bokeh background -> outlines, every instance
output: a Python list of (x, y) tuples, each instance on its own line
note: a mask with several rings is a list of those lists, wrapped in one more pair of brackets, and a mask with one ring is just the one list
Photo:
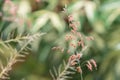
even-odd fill
[(4, 39), (11, 31), (16, 31), (16, 34), (33, 34), (38, 32), (45, 33), (47, 33), (32, 43), (32, 50), (28, 56), (26, 57), (26, 61), (22, 63), (14, 64), (13, 69), (10, 73), (10, 80), (52, 80), (51, 75), (50, 77), (49, 70), (51, 69), (55, 66), (57, 69), (60, 64), (62, 64), (64, 59), (67, 60), (67, 56), (69, 56), (69, 54), (58, 52), (60, 51), (53, 51), (51, 50), (53, 46), (58, 45), (59, 45), (65, 48), (68, 47), (64, 39), (64, 37), (69, 30), (68, 27), (68, 23), (66, 19), (66, 15), (62, 12), (62, 10), (67, 3), (68, 13), (72, 14), (75, 20), (80, 22), (80, 25), (78, 26), (78, 30), (82, 33), (88, 36), (89, 35), (93, 36), (96, 39), (88, 45), (90, 45), (89, 49), (84, 53), (86, 53), (85, 57), (86, 59), (90, 58), (94, 58), (96, 60), (98, 67), (98, 69), (92, 72), (86, 69), (83, 72), (83, 74), (84, 80), (120, 80), (120, 0), (0, 0), (0, 35), (3, 34)]

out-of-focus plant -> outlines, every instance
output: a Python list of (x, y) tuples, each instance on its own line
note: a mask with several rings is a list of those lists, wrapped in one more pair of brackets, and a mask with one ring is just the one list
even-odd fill
[[(65, 35), (70, 33), (69, 32), (68, 23), (66, 17), (61, 11), (65, 4), (69, 5), (68, 6), (68, 13), (71, 13), (75, 20), (80, 22), (80, 24), (78, 27), (78, 31), (80, 31), (82, 35), (84, 34), (87, 36), (91, 36), (95, 37), (94, 41), (92, 42), (93, 41), (88, 42), (89, 47), (84, 53), (84, 55), (82, 59), (86, 59), (94, 58), (97, 62), (97, 66), (98, 64), (97, 70), (90, 72), (86, 69), (83, 68), (84, 73), (83, 76), (86, 80), (115, 80), (120, 79), (120, 69), (120, 64), (119, 55), (120, 49), (119, 44), (120, 46), (120, 40), (119, 36), (120, 32), (120, 13), (119, 15), (120, 1), (118, 0), (0, 0), (0, 34), (3, 38), (1, 39), (6, 40), (8, 35), (12, 32), (16, 34), (22, 35), (26, 35), (27, 33), (32, 34), (42, 31), (43, 32), (47, 32), (47, 34), (41, 38), (38, 39), (33, 42), (31, 48), (32, 46), (32, 54), (27, 57), (26, 62), (22, 63), (22, 65), (18, 67), (19, 63), (15, 65), (14, 70), (12, 70), (10, 74), (11, 80), (19, 80), (23, 79), (28, 80), (51, 80), (50, 76), (48, 72), (53, 66), (58, 67), (61, 63), (63, 59), (68, 59), (68, 54), (62, 54), (61, 52), (57, 51), (52, 51), (51, 48), (55, 45), (59, 45), (63, 47), (61, 48), (66, 48), (68, 45), (64, 39)], [(16, 17), (12, 17), (15, 15), (11, 15), (8, 11), (12, 10), (11, 11), (17, 10), (15, 14), (16, 14)], [(10, 7), (9, 1), (10, 1), (15, 4), (11, 6)], [(15, 6), (17, 7), (13, 8), (11, 8)], [(8, 1), (7, 3), (4, 1)]]
[[(2, 58), (0, 62), (1, 62), (0, 65), (1, 63), (0, 67), (1, 71), (0, 74), (0, 78), (1, 80), (5, 80), (9, 79), (9, 71), (13, 70), (12, 69), (12, 67), (15, 63), (24, 61), (24, 57), (25, 58), (28, 53), (29, 55), (30, 46), (27, 45), (29, 44), (37, 38), (39, 38), (41, 34), (35, 34), (31, 36), (30, 35), (26, 36), (17, 35), (16, 37), (14, 36), (16, 38), (13, 38), (3, 41), (1, 38), (0, 43), (0, 54), (1, 58)], [(4, 64), (2, 59), (4, 59), (4, 62), (6, 59), (6, 63), (5, 61)], [(12, 34), (7, 37), (12, 37), (10, 36), (14, 34)]]
[[(18, 6), (16, 2), (15, 4), (14, 2), (10, 0), (6, 0), (2, 2), (5, 4), (1, 4), (0, 2), (0, 19), (1, 17), (0, 22), (0, 80), (6, 80), (10, 79), (9, 75), (11, 70), (12, 70), (13, 65), (19, 62), (20, 62), (24, 61), (26, 57), (30, 52), (32, 48), (32, 44), (30, 43), (32, 43), (39, 39), (44, 33), (28, 33), (28, 31), (22, 29), (21, 31), (20, 24), (22, 28), (23, 26), (24, 28), (24, 24), (26, 24), (28, 20), (27, 21), (25, 14), (23, 18), (18, 16), (20, 15), (19, 14), (21, 10), (18, 10)], [(27, 15), (29, 11), (26, 11), (26, 13)], [(27, 26), (30, 26), (28, 23)], [(27, 32), (25, 34), (24, 30), (25, 31)]]

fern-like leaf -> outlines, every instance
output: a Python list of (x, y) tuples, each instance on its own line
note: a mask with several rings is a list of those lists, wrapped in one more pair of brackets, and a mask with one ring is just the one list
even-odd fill
[[(0, 43), (0, 56), (1, 56), (5, 57), (3, 58), (6, 59), (6, 64), (2, 64), (4, 63), (2, 61), (4, 60), (1, 60), (0, 67), (1, 71), (0, 72), (0, 80), (6, 80), (10, 78), (9, 75), (9, 71), (13, 70), (12, 69), (12, 67), (15, 63), (19, 62), (23, 62), (25, 57), (26, 57), (27, 53), (28, 54), (30, 53), (27, 51), (32, 50), (28, 47), (28, 43), (29, 44), (33, 41), (40, 37), (40, 36), (44, 34), (36, 33), (38, 34), (24, 36), (22, 37), (23, 36), (18, 36), (13, 39), (5, 40), (6, 41), (1, 40)], [(17, 48), (10, 44), (12, 42), (17, 42), (18, 44), (19, 46), (20, 44), (20, 49)], [(19, 42), (25, 43), (21, 45)]]

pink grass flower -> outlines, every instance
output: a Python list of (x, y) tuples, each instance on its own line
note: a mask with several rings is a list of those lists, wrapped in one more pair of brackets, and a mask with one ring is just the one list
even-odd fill
[(67, 34), (65, 37), (66, 42), (67, 41), (69, 40), (69, 36)]
[(11, 13), (14, 17), (16, 15), (18, 7), (14, 5), (12, 5), (10, 9), (10, 15)]
[(76, 30), (72, 30), (70, 31), (74, 34), (76, 34)]
[(68, 55), (70, 52), (69, 48), (67, 51)]
[(71, 35), (66, 35), (65, 38), (66, 41), (74, 39), (73, 38), (73, 36)]
[(74, 31), (77, 31), (77, 27), (75, 26), (72, 27)]
[(82, 38), (82, 34), (79, 32), (77, 32), (77, 35), (81, 38)]
[(11, 0), (5, 0), (6, 5), (7, 4), (10, 4), (11, 2)]
[(90, 60), (90, 62), (95, 66), (93, 67), (97, 68), (97, 65), (95, 60), (93, 59)]
[(72, 23), (68, 26), (73, 27), (71, 28), (75, 31), (77, 31), (77, 28), (75, 24)]
[(94, 37), (90, 36), (85, 38), (90, 41), (90, 40), (94, 40)]
[(81, 58), (83, 56), (81, 55), (83, 54), (79, 53), (76, 55), (74, 54), (69, 57), (69, 59), (70, 65), (74, 66), (78, 63), (74, 61), (76, 61), (76, 60)]
[(68, 16), (68, 21), (71, 22), (74, 20), (73, 16), (71, 15)]
[(53, 47), (52, 50), (56, 50), (56, 47)]
[(82, 53), (78, 53), (77, 56), (78, 60), (79, 59), (82, 57)]
[(87, 61), (87, 64), (91, 67), (92, 67), (91, 63), (89, 62), (91, 61)]
[(70, 27), (74, 27), (76, 25), (72, 23), (69, 24)]
[(86, 65), (91, 72), (92, 70), (92, 63), (91, 65), (90, 60), (89, 62), (88, 60)]
[(76, 48), (76, 45), (72, 43), (69, 45), (72, 46), (74, 48)]
[(64, 52), (64, 48), (62, 48), (61, 50), (62, 54)]
[(77, 63), (78, 62), (71, 61), (70, 64), (71, 66), (75, 66)]
[(76, 55), (72, 54), (74, 55), (72, 55), (69, 57), (69, 61), (76, 59)]
[(63, 8), (63, 12), (66, 13), (67, 11), (67, 9), (65, 8)]
[(91, 66), (87, 64), (86, 63), (87, 68), (91, 71), (92, 71), (92, 66)]
[(34, 0), (38, 3), (42, 0)]
[(85, 46), (84, 41), (81, 41), (82, 50)]
[(75, 68), (77, 69), (76, 70), (80, 73), (82, 73), (82, 70), (80, 66), (79, 66)]

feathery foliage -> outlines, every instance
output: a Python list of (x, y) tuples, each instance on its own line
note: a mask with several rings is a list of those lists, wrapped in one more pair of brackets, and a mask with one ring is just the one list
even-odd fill
[(12, 69), (12, 67), (15, 63), (19, 62), (23, 62), (25, 57), (29, 54), (30, 46), (31, 42), (35, 41), (38, 37), (39, 39), (42, 34), (43, 36), (43, 33), (36, 33), (36, 34), (24, 36), (17, 36), (13, 39), (9, 39), (4, 41), (2, 40), (0, 40), (0, 55), (1, 57), (6, 59), (6, 60), (5, 64), (1, 63), (4, 61), (0, 60), (1, 64), (0, 62), (0, 70), (1, 68), (0, 73), (0, 79), (5, 80), (9, 79), (9, 71), (13, 70)]

